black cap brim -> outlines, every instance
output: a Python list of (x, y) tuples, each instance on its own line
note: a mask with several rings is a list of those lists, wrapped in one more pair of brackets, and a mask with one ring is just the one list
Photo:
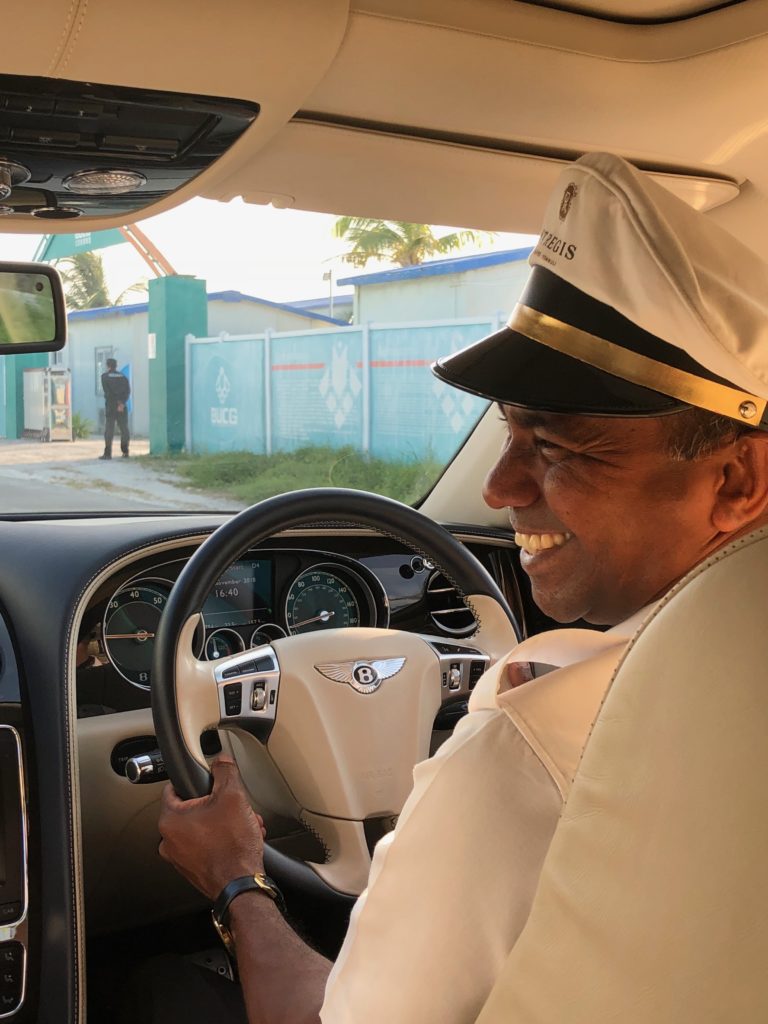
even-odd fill
[(491, 400), (528, 409), (561, 413), (603, 416), (651, 416), (672, 412), (685, 407), (680, 401), (628, 382), (530, 339), (509, 328), (505, 328), (452, 355), (440, 359), (431, 367), (437, 377), (453, 386)]
[[(573, 414), (622, 417), (662, 415), (686, 408), (687, 402), (630, 381), (522, 334), (511, 327), (506, 327), (452, 355), (440, 359), (431, 367), (437, 377), (453, 386), (491, 400), (528, 409)], [(705, 380), (722, 381), (679, 348), (646, 332), (613, 309), (580, 291), (545, 268), (534, 267), (520, 301), (525, 307), (556, 319), (561, 323)]]

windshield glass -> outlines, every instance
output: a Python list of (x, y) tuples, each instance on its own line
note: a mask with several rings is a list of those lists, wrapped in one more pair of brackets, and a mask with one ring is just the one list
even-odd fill
[(0, 259), (52, 262), (62, 274), (67, 298), (69, 340), (62, 352), (0, 357), (0, 475), (3, 513), (31, 512), (236, 510), (270, 495), (302, 487), (337, 486), (371, 490), (413, 504), (428, 492), (488, 405), (433, 378), (430, 363), (499, 328), (521, 290), (531, 239), (521, 236), (252, 206), (195, 201), (126, 229), (56, 236), (0, 235)]

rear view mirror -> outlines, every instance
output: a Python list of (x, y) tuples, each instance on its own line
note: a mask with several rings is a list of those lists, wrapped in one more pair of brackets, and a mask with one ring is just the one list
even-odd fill
[(62, 284), (58, 272), (48, 265), (31, 263), (10, 263), (0, 262), (0, 353), (16, 353), (54, 351), (63, 348), (67, 337), (67, 324)]

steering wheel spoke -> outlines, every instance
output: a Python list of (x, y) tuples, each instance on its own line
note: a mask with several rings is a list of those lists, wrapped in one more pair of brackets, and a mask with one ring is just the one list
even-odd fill
[(211, 663), (212, 672), (218, 695), (220, 728), (238, 728), (251, 733), (263, 742), (267, 740), (274, 724), (277, 710), (280, 672), (277, 656), (271, 645), (263, 645)]
[(421, 639), (430, 646), (437, 656), (440, 676), (441, 703), (445, 704), (468, 698), (479, 679), (491, 664), (491, 657), (475, 646), (471, 638), (465, 642), (422, 634)]

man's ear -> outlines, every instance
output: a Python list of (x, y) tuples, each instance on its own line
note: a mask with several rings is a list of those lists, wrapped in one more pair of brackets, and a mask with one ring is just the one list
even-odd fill
[(713, 525), (722, 533), (727, 534), (741, 530), (768, 515), (768, 433), (755, 431), (743, 436), (721, 451), (722, 475), (716, 494), (712, 512)]

